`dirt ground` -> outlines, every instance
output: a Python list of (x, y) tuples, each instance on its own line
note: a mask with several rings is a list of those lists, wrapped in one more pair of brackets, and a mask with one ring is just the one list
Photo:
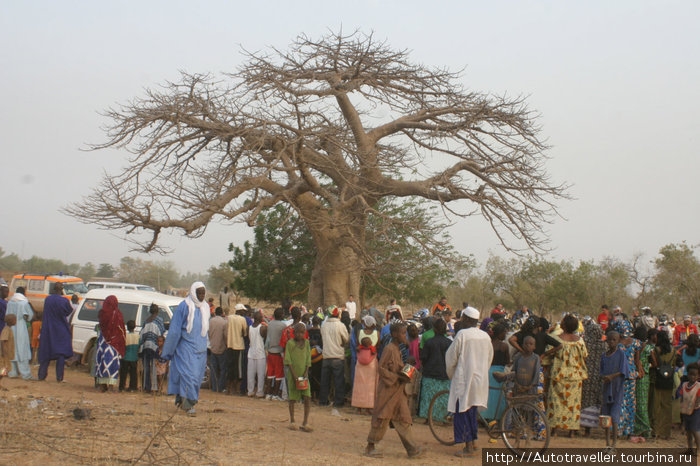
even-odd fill
[[(67, 368), (64, 384), (51, 379), (52, 366), (46, 382), (35, 382), (4, 378), (0, 382), (0, 464), (107, 464), (136, 462), (170, 464), (296, 464), (300, 463), (371, 464), (394, 464), (407, 458), (396, 433), (390, 430), (379, 446), (384, 455), (384, 459), (370, 459), (360, 456), (371, 424), (369, 416), (357, 414), (350, 408), (334, 412), (331, 408), (312, 407), (310, 420), (314, 433), (289, 430), (287, 403), (259, 400), (202, 391), (196, 417), (189, 417), (174, 409), (172, 397), (136, 393), (104, 394), (95, 392), (92, 379), (84, 370)], [(440, 445), (432, 436), (427, 426), (418, 421), (414, 426), (414, 437), (428, 451), (424, 458), (410, 461), (414, 464), (444, 463), (481, 464), (481, 456), (462, 461), (452, 455), (459, 448)], [(603, 447), (604, 441), (598, 434), (591, 439), (554, 438), (550, 447)], [(675, 432), (672, 441), (647, 443), (646, 447), (676, 447), (685, 444), (680, 432)], [(477, 444), (482, 447), (503, 447), (502, 442), (488, 443), (486, 434), (482, 432)], [(72, 413), (77, 407), (89, 413), (89, 419), (77, 420)], [(297, 422), (301, 420), (302, 406), (297, 406)], [(621, 442), (621, 447), (634, 447), (630, 442)]]

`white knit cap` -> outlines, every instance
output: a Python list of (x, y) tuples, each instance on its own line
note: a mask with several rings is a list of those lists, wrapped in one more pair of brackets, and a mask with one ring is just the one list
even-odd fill
[(480, 316), (480, 314), (479, 310), (473, 307), (470, 306), (462, 310), (462, 316), (466, 316), (473, 319), (478, 320)]

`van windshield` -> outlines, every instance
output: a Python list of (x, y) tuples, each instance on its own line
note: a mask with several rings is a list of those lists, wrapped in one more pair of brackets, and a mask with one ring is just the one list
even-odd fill
[(63, 291), (65, 295), (80, 294), (84, 294), (88, 292), (88, 289), (85, 284), (81, 281), (77, 282), (63, 282), (64, 291)]

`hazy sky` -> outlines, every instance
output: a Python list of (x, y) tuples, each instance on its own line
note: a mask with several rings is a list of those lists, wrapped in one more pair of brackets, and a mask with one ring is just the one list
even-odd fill
[[(83, 152), (87, 144), (103, 141), (101, 109), (143, 94), (143, 89), (177, 77), (179, 72), (231, 72), (241, 62), (240, 47), (255, 51), (270, 45), (283, 49), (301, 32), (315, 38), (331, 29), (372, 31), (396, 48), (411, 49), (414, 61), (464, 70), (463, 82), (469, 89), (508, 95), (527, 95), (529, 106), (541, 113), (542, 134), (551, 146), (549, 170), (555, 180), (571, 183), (573, 200), (559, 204), (563, 216), (549, 228), (553, 258), (598, 259), (611, 254), (626, 260), (639, 251), (651, 259), (662, 245), (672, 242), (698, 243), (700, 197), (697, 193), (700, 92), (700, 1), (559, 1), (435, 2), (391, 1), (319, 2), (189, 2), (179, 1), (59, 2), (0, 2), (0, 128), (3, 212), (0, 230), (0, 248), (26, 256), (56, 257), (67, 262), (117, 263), (130, 252), (121, 232), (108, 232), (75, 221), (57, 210), (89, 193), (104, 171), (113, 172), (126, 163), (127, 154), (116, 151)], [(251, 238), (248, 227), (212, 225), (202, 239), (190, 240), (174, 233), (165, 243), (176, 251), (165, 258), (174, 261), (181, 271), (201, 271), (228, 259), (227, 244)], [(505, 254), (481, 217), (459, 223), (452, 231), (457, 249), (484, 261), (490, 252)]]

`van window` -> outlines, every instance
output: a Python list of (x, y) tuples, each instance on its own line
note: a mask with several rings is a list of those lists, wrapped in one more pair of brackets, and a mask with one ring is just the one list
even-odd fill
[[(86, 321), (99, 322), (98, 314), (103, 304), (104, 299), (86, 299), (83, 304), (78, 315), (78, 319)], [(139, 306), (140, 305), (129, 303), (119, 303), (118, 306), (123, 315), (123, 319), (125, 323), (131, 320), (136, 320), (136, 316)]]
[(23, 278), (16, 278), (18, 279), (13, 279), (11, 286), (12, 287), (11, 291), (14, 293), (17, 287), (25, 287), (26, 290), (28, 280)]
[(44, 284), (45, 280), (43, 279), (30, 279), (27, 287), (27, 291), (30, 292), (40, 293), (44, 293)]
[[(146, 321), (150, 314), (150, 305), (143, 305), (141, 312), (141, 328), (145, 324), (145, 320)], [(163, 306), (159, 306), (159, 313), (158, 315), (164, 323), (169, 323), (171, 320), (171, 318), (167, 311)], [(173, 309), (175, 308), (170, 308)]]
[(100, 289), (104, 288), (104, 284), (95, 283), (91, 283), (87, 285), (88, 290), (96, 289)]
[(63, 282), (64, 288), (64, 292), (63, 290), (64, 295), (80, 294), (84, 294), (88, 292), (88, 290), (84, 283), (81, 281), (79, 282)]

